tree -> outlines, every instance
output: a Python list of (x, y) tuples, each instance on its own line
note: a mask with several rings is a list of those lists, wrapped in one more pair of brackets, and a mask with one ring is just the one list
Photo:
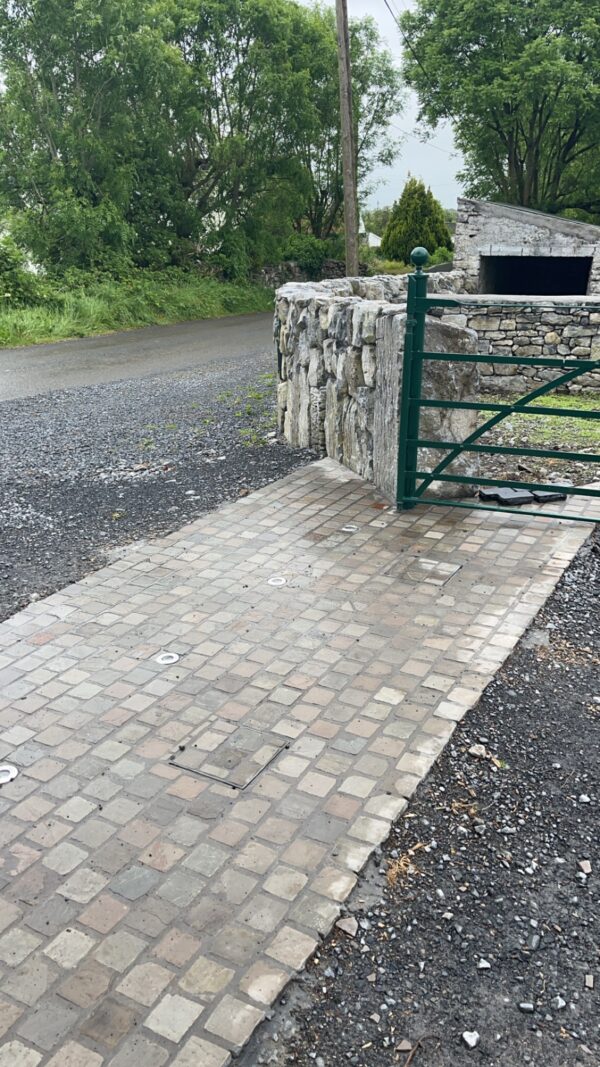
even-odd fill
[[(284, 0), (0, 0), (0, 204), (9, 213), (13, 235), (36, 261), (59, 271), (74, 267), (119, 272), (135, 265), (154, 267), (206, 259), (237, 277), (277, 257), (294, 229), (325, 237), (335, 230), (342, 207), (336, 44), (332, 14)], [(390, 115), (396, 109), (399, 75), (368, 19), (353, 26), (360, 173), (364, 188), (374, 168), (392, 157), (395, 146), (385, 137)]]
[(381, 248), (382, 254), (388, 258), (409, 263), (411, 250), (417, 246), (424, 246), (432, 254), (439, 248), (452, 249), (452, 241), (446, 224), (442, 207), (422, 181), (414, 177), (409, 177), (400, 198), (393, 206), (390, 220), (384, 233)]
[[(302, 40), (297, 39), (293, 63), (298, 70), (304, 72), (303, 94), (297, 96), (297, 156), (305, 174), (306, 192), (303, 208), (296, 221), (297, 228), (306, 228), (318, 239), (329, 238), (339, 224), (343, 206), (343, 190), (335, 20), (332, 8), (316, 8), (308, 12)], [(359, 194), (363, 198), (373, 190), (372, 177), (374, 169), (389, 165), (398, 154), (398, 141), (389, 135), (389, 122), (402, 108), (401, 76), (388, 49), (382, 44), (374, 19), (367, 18), (350, 20), (350, 38)]]
[(416, 10), (402, 14), (401, 25), (410, 47), (405, 54), (405, 76), (420, 98), (420, 118), (432, 127), (449, 117), (455, 132), (456, 142), (466, 160), (462, 176), (469, 194), (553, 212), (576, 209), (586, 212), (600, 212), (600, 8), (586, 0), (452, 0), (417, 0)]
[(150, 159), (157, 173), (162, 168), (171, 116), (176, 100), (171, 89), (178, 83), (178, 57), (164, 42), (160, 25), (149, 25), (147, 0), (3, 0), (0, 4), (0, 56), (5, 86), (0, 98), (0, 195), (5, 205), (13, 210), (13, 230), (38, 261), (62, 267), (113, 267), (128, 262), (137, 241), (132, 204), (147, 197), (147, 188), (140, 188)]

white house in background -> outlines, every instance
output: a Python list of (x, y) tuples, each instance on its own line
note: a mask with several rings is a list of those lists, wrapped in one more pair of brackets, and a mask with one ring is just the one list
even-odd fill
[(381, 246), (382, 240), (377, 234), (367, 231), (362, 217), (359, 220), (359, 234), (360, 240), (370, 248), (377, 249)]

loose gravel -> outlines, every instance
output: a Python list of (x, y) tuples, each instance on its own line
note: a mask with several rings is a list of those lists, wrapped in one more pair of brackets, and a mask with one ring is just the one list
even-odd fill
[(0, 620), (32, 601), (72, 582), (106, 563), (111, 550), (135, 540), (166, 534), (207, 511), (276, 479), (315, 457), (307, 451), (292, 450), (275, 439), (275, 381), (272, 355), (265, 353), (196, 370), (68, 390), (0, 403)]
[(600, 540), (588, 540), (527, 634), (456, 732), (347, 904), (346, 933), (337, 927), (300, 981), (294, 984), (241, 1058), (241, 1067), (263, 1064), (327, 1067), (452, 1067), (478, 1063), (517, 1067), (596, 1067), (600, 1062), (600, 943), (598, 807), (600, 803), (600, 612)]

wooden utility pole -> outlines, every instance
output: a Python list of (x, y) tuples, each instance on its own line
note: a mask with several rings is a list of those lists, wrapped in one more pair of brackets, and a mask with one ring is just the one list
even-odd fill
[(356, 152), (353, 117), (350, 48), (347, 6), (347, 0), (336, 0), (336, 6), (341, 118), (344, 203), (345, 242), (346, 254), (346, 273), (350, 276), (357, 276), (359, 272), (358, 209), (356, 167)]

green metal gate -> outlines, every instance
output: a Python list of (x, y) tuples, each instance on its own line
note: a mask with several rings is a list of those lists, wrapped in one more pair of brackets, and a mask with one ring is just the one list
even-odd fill
[[(416, 271), (408, 277), (407, 311), (402, 382), (398, 456), (397, 507), (410, 510), (420, 503), (445, 506), (592, 522), (600, 520), (591, 516), (576, 516), (544, 510), (527, 511), (521, 507), (474, 503), (470, 500), (432, 499), (423, 496), (433, 481), (503, 487), (555, 493), (558, 484), (545, 484), (448, 473), (447, 468), (463, 452), (570, 460), (600, 464), (600, 455), (580, 452), (501, 446), (476, 443), (484, 434), (508, 416), (518, 413), (599, 420), (600, 411), (549, 407), (530, 403), (582, 374), (600, 367), (600, 360), (544, 357), (523, 357), (499, 355), (436, 353), (424, 351), (426, 313), (433, 308), (490, 306), (490, 301), (432, 296), (427, 294), (428, 276), (422, 270), (429, 256), (425, 249), (418, 248), (410, 255)], [(562, 374), (509, 404), (483, 402), (478, 400), (454, 401), (442, 398), (428, 399), (422, 396), (423, 363), (428, 360), (537, 366), (562, 370)], [(423, 408), (481, 410), (494, 413), (463, 441), (453, 442), (424, 439), (419, 436), (420, 415)], [(447, 453), (431, 471), (419, 469), (419, 448), (440, 450)], [(560, 485), (561, 491), (569, 495), (600, 498), (600, 489)], [(493, 307), (532, 307), (527, 301), (494, 301)], [(579, 306), (574, 302), (564, 306), (570, 309)]]

